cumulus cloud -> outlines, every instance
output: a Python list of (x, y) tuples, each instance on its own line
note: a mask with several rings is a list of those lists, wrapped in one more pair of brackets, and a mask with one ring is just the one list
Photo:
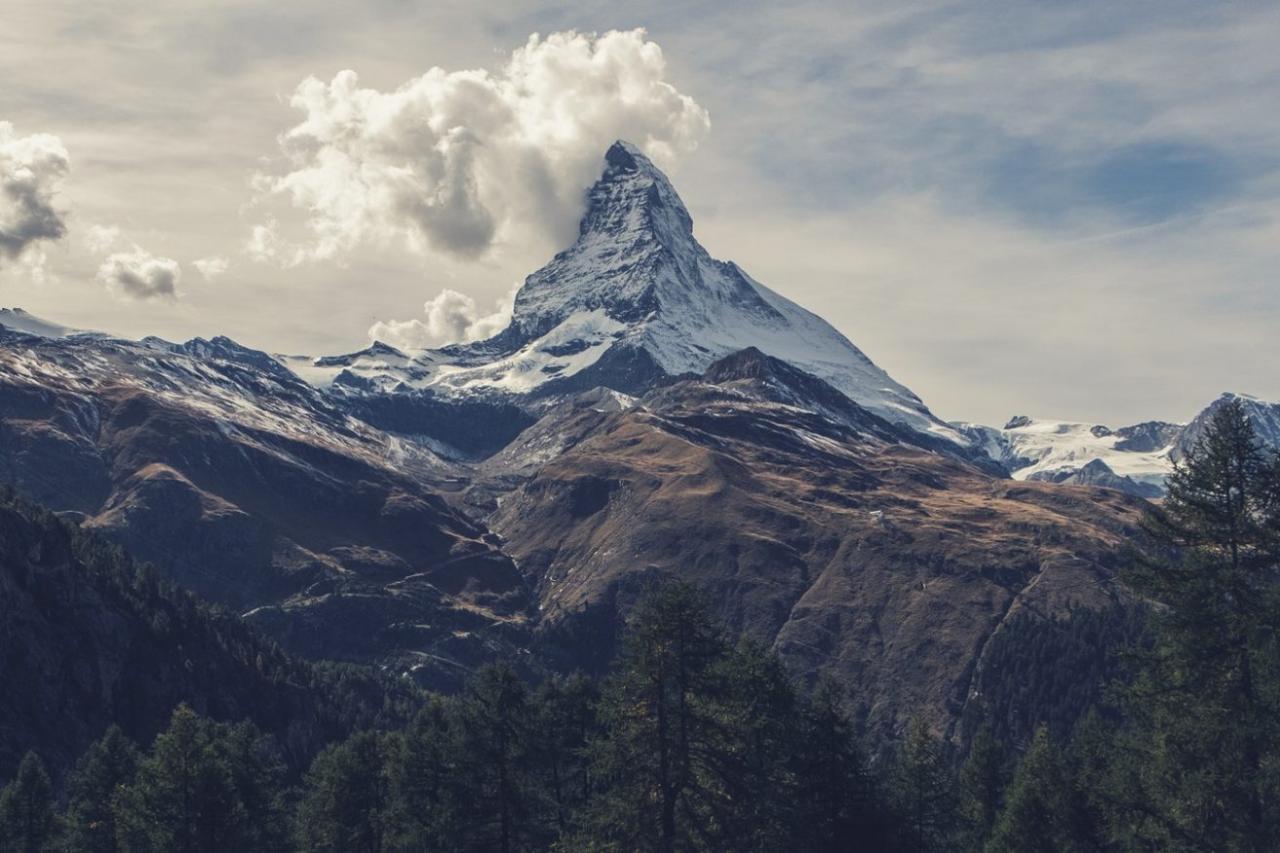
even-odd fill
[(59, 240), (66, 232), (64, 214), (54, 206), (54, 199), (70, 169), (69, 155), (59, 138), (48, 134), (18, 136), (9, 122), (0, 121), (0, 260), (14, 260), (39, 241)]
[(132, 251), (114, 253), (107, 257), (100, 267), (97, 274), (98, 279), (112, 293), (121, 297), (140, 300), (163, 299), (174, 300), (178, 295), (177, 286), (181, 278), (180, 265), (173, 259), (153, 255), (136, 245)]
[(425, 317), (406, 320), (379, 321), (371, 327), (368, 334), (371, 340), (381, 341), (401, 349), (409, 350), (440, 346), (450, 343), (483, 340), (497, 334), (509, 324), (512, 314), (518, 285), (507, 294), (493, 313), (482, 315), (473, 297), (451, 289), (445, 289), (424, 304)]
[(225, 273), (229, 267), (229, 261), (226, 257), (220, 256), (212, 256), (195, 260), (192, 264), (206, 281), (212, 281)]
[(280, 138), (293, 167), (284, 174), (259, 176), (256, 183), (264, 197), (280, 197), (306, 212), (309, 237), (285, 251), (267, 239), (276, 234), (270, 226), (250, 242), (264, 250), (257, 254), (291, 263), (335, 258), (364, 242), (385, 243), (402, 237), (412, 246), (468, 259), (482, 254), (516, 227), (528, 227), (556, 240), (571, 235), (581, 212), (583, 192), (598, 175), (604, 151), (617, 138), (629, 139), (666, 167), (695, 148), (710, 128), (707, 111), (667, 82), (663, 51), (640, 30), (597, 35), (567, 32), (531, 37), (497, 70), (448, 71), (437, 67), (389, 92), (360, 87), (355, 71), (341, 71), (328, 83), (309, 77), (296, 90), (290, 101), (306, 118)]

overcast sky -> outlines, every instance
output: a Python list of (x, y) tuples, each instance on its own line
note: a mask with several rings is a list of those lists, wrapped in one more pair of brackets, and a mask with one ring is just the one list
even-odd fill
[(0, 302), (75, 326), (174, 339), (225, 334), (264, 350), (328, 354), (365, 346), (372, 332), (425, 342), (491, 331), (511, 290), (571, 236), (582, 193), (612, 137), (631, 136), (667, 167), (708, 250), (828, 319), (943, 418), (999, 423), (1016, 413), (1123, 424), (1144, 419), (1185, 419), (1224, 389), (1280, 400), (1280, 13), (1276, 2), (884, 2), (542, 3), (375, 0), (361, 3), (7, 0), (0, 35)]

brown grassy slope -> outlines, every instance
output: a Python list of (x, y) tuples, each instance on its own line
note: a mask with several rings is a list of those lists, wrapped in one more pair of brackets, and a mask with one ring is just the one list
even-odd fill
[(1139, 516), (1142, 501), (1108, 490), (1017, 483), (992, 477), (953, 457), (831, 430), (795, 432), (795, 413), (775, 406), (698, 397), (687, 405), (667, 399), (653, 411), (625, 411), (545, 467), (518, 492), (504, 499), (491, 523), (536, 588), (547, 628), (584, 618), (584, 611), (622, 606), (652, 574), (692, 579), (704, 587), (729, 626), (770, 645), (806, 679), (829, 672), (847, 686), (854, 701), (867, 706), (873, 723), (895, 727), (918, 708), (942, 731), (959, 717), (984, 646), (1005, 617), (1020, 607), (1060, 613), (1070, 601), (1096, 607), (1113, 600), (1115, 555)]

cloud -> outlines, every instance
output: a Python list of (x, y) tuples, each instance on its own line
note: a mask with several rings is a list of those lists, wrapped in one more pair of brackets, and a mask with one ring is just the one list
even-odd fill
[(91, 252), (98, 253), (105, 251), (117, 243), (121, 235), (120, 227), (95, 224), (89, 227), (85, 233), (84, 240), (86, 246)]
[(278, 223), (272, 219), (267, 222), (253, 226), (250, 237), (245, 246), (245, 251), (254, 259), (260, 261), (267, 261), (280, 260), (282, 256), (282, 242), (278, 232)]
[(401, 238), (414, 247), (472, 259), (521, 228), (559, 241), (571, 236), (581, 213), (584, 191), (598, 175), (603, 153), (616, 138), (629, 139), (666, 167), (694, 149), (710, 129), (707, 111), (667, 82), (663, 51), (640, 30), (599, 35), (567, 32), (532, 37), (498, 70), (449, 71), (436, 67), (388, 92), (360, 87), (355, 71), (341, 71), (328, 83), (308, 77), (296, 89), (290, 103), (306, 117), (280, 138), (293, 167), (284, 174), (258, 176), (256, 184), (264, 198), (280, 197), (306, 212), (309, 237), (286, 253), (262, 251), (290, 263), (337, 258), (363, 242), (382, 244)]
[(37, 241), (51, 241), (61, 239), (67, 231), (63, 212), (54, 207), (54, 199), (70, 169), (70, 159), (67, 151), (58, 137), (47, 134), (35, 134), (23, 137), (17, 136), (9, 122), (0, 121), (0, 260), (15, 260)]
[(164, 299), (172, 300), (178, 297), (177, 286), (181, 278), (181, 269), (177, 262), (169, 258), (155, 256), (136, 246), (133, 251), (115, 253), (107, 257), (100, 267), (97, 274), (98, 280), (116, 296), (139, 300)]
[(229, 261), (226, 257), (220, 256), (212, 256), (195, 260), (192, 264), (206, 281), (212, 281), (225, 273), (229, 267)]
[(508, 325), (512, 315), (518, 284), (504, 298), (493, 313), (481, 315), (474, 299), (468, 295), (446, 288), (424, 304), (425, 319), (379, 321), (370, 328), (368, 333), (371, 340), (381, 341), (401, 349), (409, 350), (440, 346), (450, 343), (482, 340), (496, 335)]

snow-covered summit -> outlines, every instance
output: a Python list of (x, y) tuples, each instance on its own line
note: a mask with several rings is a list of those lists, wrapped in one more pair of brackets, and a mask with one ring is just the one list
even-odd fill
[(1099, 424), (1037, 419), (1017, 415), (1001, 429), (965, 424), (957, 424), (974, 442), (1011, 471), (1015, 479), (1067, 482), (1082, 471), (1095, 477), (1098, 467), (1085, 471), (1093, 463), (1100, 462), (1120, 480), (1127, 478), (1137, 485), (1131, 491), (1145, 493), (1144, 486), (1160, 489), (1171, 468), (1170, 454), (1181, 430), (1182, 425), (1151, 422), (1114, 430)]
[(366, 352), (355, 357), (318, 360), (305, 373), (312, 382), (327, 377), (347, 392), (395, 393), (428, 390), (438, 394), (516, 397), (546, 399), (600, 385), (630, 394), (641, 393), (661, 378), (701, 372), (722, 357), (752, 346), (827, 381), (856, 402), (889, 421), (964, 444), (957, 431), (937, 419), (914, 393), (890, 377), (830, 324), (751, 278), (735, 264), (713, 259), (694, 237), (692, 219), (667, 177), (635, 146), (619, 140), (605, 154), (603, 175), (589, 191), (577, 241), (528, 278), (516, 295), (511, 326), (488, 341), (404, 354), (404, 359)]

